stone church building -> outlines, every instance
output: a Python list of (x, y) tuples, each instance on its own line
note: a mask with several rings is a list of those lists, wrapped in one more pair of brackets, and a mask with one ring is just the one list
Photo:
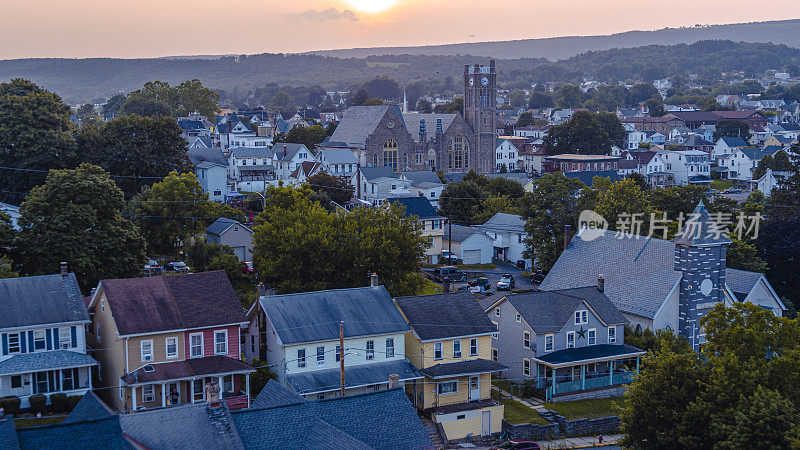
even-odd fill
[(331, 138), (329, 143), (344, 143), (354, 154), (361, 166), (390, 167), (396, 172), (415, 170), (441, 170), (445, 172), (466, 172), (471, 169), (485, 174), (495, 171), (494, 154), (497, 138), (495, 126), (496, 118), (496, 79), (495, 62), (491, 61), (489, 66), (464, 66), (464, 114), (424, 114), (402, 111), (398, 105), (358, 106), (348, 108)]

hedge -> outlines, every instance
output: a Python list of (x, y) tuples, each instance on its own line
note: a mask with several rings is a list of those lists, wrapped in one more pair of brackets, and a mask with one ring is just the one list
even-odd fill
[(0, 398), (0, 408), (3, 408), (5, 414), (19, 414), (21, 401), (18, 397), (12, 396), (8, 396)]
[(62, 393), (55, 393), (50, 395), (51, 407), (53, 412), (60, 413), (67, 412), (67, 398), (66, 394)]
[(31, 411), (35, 413), (42, 413), (45, 411), (45, 407), (47, 399), (45, 395), (40, 394), (36, 394), (29, 397), (31, 407)]

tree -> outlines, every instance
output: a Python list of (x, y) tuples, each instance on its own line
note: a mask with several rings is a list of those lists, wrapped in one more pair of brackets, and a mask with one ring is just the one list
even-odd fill
[(191, 113), (196, 112), (208, 117), (213, 117), (218, 111), (219, 94), (203, 86), (199, 80), (193, 79), (184, 82), (174, 87), (165, 82), (157, 81), (148, 82), (140, 89), (130, 93), (127, 100), (121, 107), (122, 113), (146, 116), (169, 115), (175, 117), (185, 116)]
[(733, 119), (724, 119), (717, 122), (715, 131), (714, 132), (714, 141), (716, 142), (718, 139), (726, 137), (741, 137), (746, 143), (750, 139), (752, 135), (748, 124), (742, 121)]
[(638, 83), (629, 89), (629, 105), (637, 105), (648, 100), (660, 95), (659, 92), (652, 83)]
[(0, 256), (0, 279), (7, 278), (14, 278), (18, 277), (18, 273), (13, 270), (12, 261), (10, 258), (4, 256)]
[(279, 137), (275, 142), (304, 144), (309, 150), (314, 151), (316, 145), (325, 140), (328, 135), (325, 128), (320, 125), (314, 125), (309, 127), (295, 126), (288, 131), (285, 135)]
[(527, 100), (525, 92), (518, 89), (510, 91), (507, 98), (510, 105), (517, 108), (525, 106)]
[(309, 188), (273, 187), (268, 190), (268, 204), (258, 218), (254, 236), (254, 263), (260, 278), (282, 293), (303, 292), (315, 290), (364, 286), (369, 284), (368, 274), (375, 273), (393, 296), (417, 294), (421, 281), (418, 274), (427, 241), (422, 237), (415, 218), (405, 216), (403, 207), (395, 203), (376, 208), (361, 208), (347, 214), (327, 211), (309, 198)]
[(603, 129), (609, 137), (613, 145), (616, 145), (622, 148), (627, 137), (627, 133), (625, 130), (616, 114), (608, 112), (599, 112), (597, 117)]
[(140, 275), (146, 258), (144, 240), (132, 222), (124, 219), (121, 214), (124, 200), (123, 193), (100, 167), (84, 163), (74, 170), (54, 170), (49, 173), (44, 184), (33, 189), (21, 206), (19, 224), (21, 229), (15, 243), (16, 248), (25, 249), (19, 253), (25, 275), (49, 274), (58, 272), (61, 262), (66, 261), (75, 274), (84, 293), (95, 287), (100, 279), (134, 277)]
[[(630, 218), (632, 214), (641, 214), (644, 224), (641, 229), (641, 234), (647, 234), (648, 230), (647, 226), (652, 210), (647, 199), (646, 193), (642, 190), (640, 185), (628, 178), (615, 183), (600, 183), (594, 182), (592, 187), (598, 190), (595, 203), (593, 209), (607, 220), (612, 229), (633, 234), (637, 230), (625, 229), (620, 229), (621, 222), (626, 216)], [(596, 176), (595, 180), (600, 179)]]
[(387, 100), (396, 100), (400, 98), (401, 94), (401, 90), (397, 81), (391, 78), (384, 76), (380, 76), (363, 83), (361, 88), (372, 98), (377, 98)]
[(576, 111), (568, 122), (550, 129), (544, 140), (543, 151), (548, 155), (553, 155), (569, 153), (586, 154), (610, 154), (612, 141), (598, 118), (597, 114), (586, 111)]
[(338, 126), (338, 122), (332, 121), (325, 127), (325, 135), (329, 137), (333, 135), (335, 131)]
[(666, 113), (661, 100), (657, 98), (651, 98), (645, 101), (645, 107), (648, 109), (650, 117), (661, 117)]
[(14, 79), (9, 82), (0, 84), (0, 166), (16, 168), (21, 170), (0, 169), (0, 192), (0, 198), (18, 205), (25, 193), (35, 186), (43, 183), (48, 169), (73, 167), (77, 160), (75, 141), (72, 135), (73, 131), (70, 120), (70, 108), (55, 94), (41, 88), (29, 81), (21, 79)]
[(423, 114), (428, 114), (433, 112), (433, 108), (431, 103), (427, 100), (423, 98), (420, 98), (417, 102), (416, 107), (416, 111)]
[(452, 100), (454, 101), (441, 105), (437, 105), (434, 109), (434, 113), (457, 114), (463, 114), (464, 106), (464, 101), (462, 97), (457, 97)]
[(104, 118), (108, 120), (115, 118), (119, 113), (122, 107), (128, 99), (124, 94), (119, 93), (112, 96), (102, 107), (101, 111)]
[(570, 85), (566, 85), (557, 90), (557, 98), (556, 105), (560, 108), (579, 108), (582, 103), (581, 96), (582, 98), (582, 91), (578, 86)]
[(172, 111), (174, 116), (178, 117), (187, 115), (196, 112), (206, 117), (213, 118), (219, 110), (218, 103), (220, 98), (219, 94), (206, 87), (197, 79), (185, 81), (176, 87), (178, 94), (179, 103), (176, 108)]
[(348, 97), (347, 102), (347, 106), (361, 106), (370, 98), (368, 93), (364, 89), (360, 89), (356, 91), (351, 91)]
[(383, 100), (379, 98), (370, 98), (363, 103), (363, 106), (380, 106), (384, 104)]
[(758, 252), (756, 247), (753, 243), (733, 238), (732, 243), (727, 247), (726, 262), (726, 266), (729, 268), (761, 273), (765, 273), (767, 269), (767, 265), (765, 261), (758, 256)]
[(773, 156), (769, 154), (765, 154), (759, 161), (757, 166), (753, 173), (752, 180), (758, 180), (767, 173), (767, 169), (771, 169), (775, 166)]
[(469, 225), (476, 223), (476, 218), (480, 211), (482, 199), (486, 197), (485, 191), (475, 182), (466, 180), (460, 182), (446, 184), (440, 196), (439, 203), (441, 214), (458, 224)]
[(535, 109), (550, 108), (554, 106), (554, 102), (552, 96), (546, 93), (537, 91), (532, 93), (530, 97), (529, 106), (531, 109)]
[[(306, 181), (311, 190), (325, 195), (328, 200), (333, 201), (342, 206), (353, 198), (354, 188), (349, 182), (341, 178), (332, 176), (325, 172), (320, 172), (308, 178)], [(327, 207), (329, 205), (322, 205)]]
[(533, 116), (531, 112), (523, 112), (523, 113), (519, 115), (516, 125), (517, 128), (521, 128), (529, 126), (533, 124), (534, 120)]
[(270, 99), (268, 107), (269, 111), (275, 113), (290, 113), (295, 110), (295, 106), (294, 102), (292, 98), (287, 92), (283, 91), (279, 91)]

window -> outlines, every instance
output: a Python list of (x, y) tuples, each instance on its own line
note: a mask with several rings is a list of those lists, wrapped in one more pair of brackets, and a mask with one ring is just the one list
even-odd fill
[(554, 335), (552, 334), (547, 334), (545, 337), (545, 352), (552, 352), (554, 348)]
[(477, 356), (478, 354), (478, 342), (477, 338), (473, 338), (471, 339), (470, 340), (470, 356)]
[(72, 347), (71, 330), (69, 327), (62, 327), (58, 329), (59, 341), (59, 348), (64, 349), (68, 349)]
[(398, 144), (393, 138), (389, 138), (383, 145), (383, 166), (392, 168), (396, 172), (398, 168), (398, 162), (397, 158), (398, 150)]
[(616, 341), (616, 327), (609, 327), (608, 330), (608, 343), (615, 343)]
[(298, 349), (297, 354), (297, 363), (299, 368), (303, 368), (306, 367), (306, 353), (305, 349)]
[(22, 376), (20, 375), (14, 375), (16, 376), (11, 376), (11, 388), (14, 389), (21, 388), (22, 386)]
[(386, 349), (385, 354), (386, 358), (393, 358), (394, 356), (394, 339), (392, 338), (387, 338), (386, 341)]
[(44, 330), (34, 330), (34, 350), (46, 350), (46, 336)]
[(571, 331), (567, 332), (566, 339), (566, 348), (573, 348), (575, 345), (575, 332)]
[(374, 358), (374, 341), (370, 340), (366, 341), (366, 359), (369, 360), (373, 360)]
[(501, 315), (500, 308), (495, 308), (495, 315), (496, 317), (500, 317)]
[(465, 168), (469, 165), (468, 145), (463, 136), (459, 135), (452, 139), (450, 149), (450, 167), (458, 169)]
[(587, 339), (588, 345), (595, 345), (596, 343), (596, 329), (589, 329), (587, 335)]
[(438, 395), (444, 395), (456, 393), (458, 392), (458, 381), (447, 381), (438, 383)]
[(516, 313), (515, 320), (518, 323), (522, 322), (521, 321), (521, 315), (518, 313)]
[(152, 402), (155, 400), (154, 385), (150, 384), (148, 385), (144, 385), (142, 391), (142, 399), (144, 403)]
[(8, 337), (8, 349), (9, 353), (18, 353), (21, 351), (20, 342), (20, 337), (19, 333), (11, 333), (7, 335)]
[(227, 355), (228, 353), (227, 330), (214, 331), (215, 353), (217, 355)]
[(35, 393), (48, 393), (48, 372), (37, 372), (35, 375)]
[(335, 360), (336, 362), (340, 362), (341, 360), (341, 346), (337, 345), (336, 344), (335, 351)]
[(373, 157), (373, 166), (376, 167), (378, 166), (378, 154), (374, 154)]
[(223, 384), (222, 388), (223, 392), (233, 392), (234, 390), (234, 384), (233, 375), (227, 375), (223, 377)]
[(441, 360), (443, 357), (442, 345), (444, 345), (440, 342), (436, 342), (435, 344), (434, 342), (434, 359), (437, 360)]
[(141, 360), (143, 362), (148, 362), (153, 361), (153, 340), (145, 340), (140, 342)]
[(190, 335), (190, 358), (198, 358), (202, 357), (204, 353), (203, 344), (203, 333), (195, 333)]
[(524, 332), (523, 333), (523, 347), (529, 349), (530, 349), (530, 333), (526, 331)]
[(62, 385), (62, 390), (66, 391), (80, 388), (78, 381), (78, 369), (65, 369), (61, 371)]
[(496, 362), (498, 361), (498, 350), (493, 348), (492, 351), (492, 360)]
[(575, 325), (579, 325), (588, 323), (588, 311), (586, 310), (578, 310), (580, 311), (575, 311), (574, 322)]
[(169, 359), (178, 357), (178, 338), (176, 337), (165, 338), (165, 357)]
[(523, 375), (526, 377), (530, 377), (530, 361), (527, 359), (523, 359)]
[(100, 303), (101, 305), (101, 311), (104, 312), (105, 312), (105, 303), (104, 299), (101, 299)]
[(317, 365), (319, 366), (324, 365), (325, 361), (325, 350), (324, 346), (317, 346), (316, 349), (316, 357)]
[(453, 343), (453, 358), (461, 358), (462, 354), (461, 345), (461, 341), (459, 340), (454, 340)]

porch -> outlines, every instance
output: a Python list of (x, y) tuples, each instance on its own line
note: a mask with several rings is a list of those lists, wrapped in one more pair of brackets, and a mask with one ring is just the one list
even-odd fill
[(47, 351), (17, 355), (0, 362), (0, 397), (7, 396), (19, 397), (21, 401), (21, 407), (26, 408), (30, 406), (29, 397), (38, 394), (46, 395), (49, 404), (51, 394), (63, 393), (68, 396), (82, 395), (92, 388), (92, 367), (98, 364), (92, 357), (85, 354), (65, 350)]
[(632, 346), (604, 344), (586, 347), (574, 348), (556, 351), (533, 360), (537, 363), (536, 370), (536, 387), (544, 394), (545, 401), (558, 401), (557, 397), (567, 394), (601, 389), (629, 384), (639, 372), (640, 358), (645, 352)]

